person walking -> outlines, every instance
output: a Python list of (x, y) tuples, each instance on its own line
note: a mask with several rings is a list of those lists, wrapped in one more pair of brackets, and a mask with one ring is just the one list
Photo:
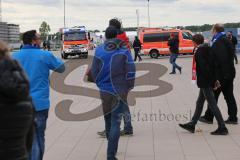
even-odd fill
[(182, 71), (182, 67), (180, 67), (180, 66), (176, 64), (176, 61), (178, 57), (179, 51), (179, 39), (177, 34), (175, 37), (174, 33), (171, 33), (170, 36), (170, 38), (168, 42), (169, 49), (171, 53), (170, 58), (170, 62), (172, 65), (172, 72), (169, 74), (176, 74), (176, 69), (178, 69), (181, 75)]
[(47, 47), (48, 51), (51, 51), (51, 43), (49, 39), (47, 42)]
[(64, 64), (61, 60), (57, 58), (50, 52), (41, 50), (40, 47), (41, 42), (39, 34), (34, 30), (24, 32), (23, 36), (23, 40), (24, 46), (20, 51), (13, 54), (13, 58), (17, 60), (21, 65), (26, 73), (29, 79), (30, 83), (30, 92), (36, 112), (35, 115), (35, 119), (36, 127), (35, 131), (36, 133), (34, 137), (32, 150), (31, 155), (31, 160), (41, 160), (43, 159), (45, 144), (45, 132), (50, 104), (49, 95), (49, 87), (50, 89), (49, 78), (50, 70), (52, 70), (60, 73), (64, 72), (65, 68)]
[(210, 134), (215, 135), (226, 135), (228, 134), (228, 130), (225, 125), (222, 115), (217, 105), (217, 103), (215, 99), (213, 90), (218, 88), (219, 86), (220, 88), (220, 82), (214, 77), (215, 73), (215, 69), (213, 64), (213, 60), (210, 54), (210, 48), (207, 44), (203, 44), (204, 42), (204, 38), (201, 34), (197, 34), (193, 36), (193, 40), (195, 48), (194, 53), (194, 66), (196, 63), (196, 70), (197, 84), (200, 89), (199, 95), (198, 98), (196, 105), (196, 109), (193, 117), (191, 122), (184, 124), (179, 124), (180, 127), (187, 130), (192, 133), (196, 132), (195, 131), (195, 127), (200, 117), (203, 110), (205, 100), (207, 101), (211, 110), (213, 114), (216, 118), (218, 123), (218, 129)]
[(28, 160), (28, 155), (31, 150), (32, 144), (32, 140), (34, 132), (34, 111), (31, 99), (29, 92), (29, 83), (22, 69), (17, 61), (11, 59), (9, 55), (9, 49), (6, 43), (0, 40), (0, 160)]
[(230, 31), (227, 33), (227, 37), (232, 43), (234, 51), (234, 58), (237, 65), (238, 63), (238, 59), (236, 51), (236, 47), (238, 43), (238, 42), (237, 38), (233, 35), (232, 31)]
[[(234, 64), (234, 51), (231, 44), (227, 38), (224, 29), (225, 31), (224, 26), (220, 24), (217, 24), (213, 26), (212, 32), (214, 36), (213, 37), (212, 41), (211, 52), (215, 58), (214, 64), (215, 64), (217, 78), (220, 83), (221, 83), (221, 87), (217, 90), (215, 92), (215, 97), (217, 101), (221, 92), (223, 94), (228, 107), (228, 113), (229, 117), (228, 118), (225, 122), (227, 124), (238, 124), (238, 119), (237, 114), (238, 110), (236, 101), (234, 95), (234, 81), (236, 74), (236, 72)], [(206, 110), (205, 115), (200, 118), (200, 121), (204, 123), (212, 124), (214, 116), (212, 112), (208, 106), (207, 112)]]
[(105, 43), (97, 48), (95, 54), (92, 64), (90, 72), (92, 78), (97, 85), (100, 91), (100, 95), (102, 102), (105, 124), (106, 136), (108, 141), (107, 154), (107, 160), (117, 160), (116, 156), (118, 148), (118, 144), (120, 135), (120, 128), (121, 120), (128, 105), (127, 103), (127, 99), (129, 91), (134, 88), (135, 74), (135, 65), (130, 52), (129, 49), (124, 46), (121, 40), (117, 39), (117, 29), (114, 27), (108, 27), (106, 30), (106, 39)]
[[(127, 48), (131, 54), (131, 49), (129, 41), (129, 39), (126, 34), (126, 32), (122, 31), (122, 23), (116, 18), (114, 18), (109, 21), (109, 26), (114, 27), (117, 31), (117, 39), (121, 40), (119, 45), (120, 45)], [(121, 136), (132, 136), (133, 134), (133, 127), (131, 122), (132, 120), (130, 110), (128, 105), (125, 105), (123, 118), (124, 122), (124, 128), (121, 132)], [(106, 137), (106, 131), (101, 131), (101, 132), (96, 133), (102, 137)]]
[(135, 51), (135, 56), (134, 61), (138, 60), (136, 59), (139, 58), (139, 61), (142, 61), (142, 59), (139, 53), (140, 53), (142, 46), (142, 44), (136, 35), (134, 42), (133, 43), (134, 53)]
[(43, 43), (43, 49), (46, 50), (47, 48), (47, 43), (46, 39)]

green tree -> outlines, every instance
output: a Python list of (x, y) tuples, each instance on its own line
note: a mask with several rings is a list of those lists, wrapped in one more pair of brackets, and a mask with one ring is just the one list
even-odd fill
[(39, 29), (39, 30), (42, 40), (46, 40), (46, 39), (48, 35), (51, 30), (50, 25), (48, 25), (48, 23), (44, 21), (43, 21)]
[(101, 31), (97, 29), (93, 31), (95, 32), (94, 33), (100, 32)]

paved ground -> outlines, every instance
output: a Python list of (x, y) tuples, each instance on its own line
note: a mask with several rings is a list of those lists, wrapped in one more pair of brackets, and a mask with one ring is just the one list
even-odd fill
[[(191, 58), (180, 58), (178, 61), (184, 68), (182, 75), (175, 75), (171, 76), (167, 74), (163, 75), (160, 79), (173, 84), (173, 90), (169, 93), (162, 96), (151, 98), (138, 98), (135, 106), (131, 107), (132, 114), (139, 115), (133, 119), (134, 131), (134, 137), (124, 137), (120, 139), (118, 156), (120, 160), (239, 160), (240, 156), (240, 126), (228, 126), (230, 132), (230, 136), (222, 137), (212, 136), (208, 133), (216, 129), (216, 122), (212, 125), (198, 124), (199, 131), (195, 134), (190, 134), (178, 127), (178, 123), (186, 122), (194, 111), (195, 103), (198, 93), (197, 87), (191, 84)], [(46, 147), (45, 160), (106, 160), (106, 140), (98, 137), (95, 132), (103, 130), (103, 119), (99, 118), (83, 122), (65, 122), (56, 117), (54, 110), (57, 103), (64, 99), (69, 99), (75, 100), (71, 108), (71, 112), (76, 113), (81, 113), (93, 109), (100, 104), (100, 100), (81, 96), (66, 95), (58, 93), (52, 90), (51, 95), (52, 108), (50, 113), (46, 135)], [(86, 84), (82, 81), (86, 66), (73, 70), (64, 83), (79, 86), (96, 87), (93, 85)], [(237, 78), (235, 82), (235, 93), (238, 106), (240, 106), (240, 76), (240, 65), (237, 65)], [(147, 62), (161, 64), (169, 68), (168, 59), (161, 59), (155, 60), (145, 57), (143, 63)], [(222, 95), (218, 103), (225, 118), (227, 118), (226, 104)], [(140, 91), (145, 90), (150, 94), (154, 86), (140, 86), (134, 90)], [(152, 113), (160, 117), (155, 118), (151, 121), (149, 117)], [(163, 114), (167, 116), (165, 120)], [(145, 74), (143, 72), (137, 74)], [(151, 76), (148, 80), (151, 81)]]

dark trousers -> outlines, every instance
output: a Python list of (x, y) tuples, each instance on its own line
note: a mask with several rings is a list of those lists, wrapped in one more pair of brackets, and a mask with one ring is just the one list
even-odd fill
[(135, 56), (134, 61), (138, 60), (137, 59), (138, 57), (141, 62), (142, 59), (139, 53), (140, 53), (140, 48), (134, 48)]
[(170, 62), (172, 65), (173, 66), (172, 71), (174, 74), (176, 72), (176, 68), (179, 70), (182, 68), (176, 64), (176, 61), (178, 57), (178, 54), (174, 53), (173, 52), (170, 56)]
[[(223, 93), (224, 97), (228, 107), (228, 111), (229, 119), (233, 121), (236, 121), (237, 119), (237, 111), (238, 113), (237, 104), (234, 95), (233, 91), (234, 89), (234, 80), (226, 80), (223, 82), (221, 82), (222, 87), (219, 90), (215, 91), (215, 98), (218, 103), (218, 99), (221, 92)], [(211, 121), (213, 120), (214, 116), (209, 107), (205, 113), (205, 118)]]
[(127, 93), (119, 96), (113, 95), (109, 93), (103, 92), (100, 93), (101, 97), (104, 115), (105, 123), (106, 134), (108, 142), (107, 155), (107, 160), (115, 160), (115, 157), (117, 153), (118, 148), (118, 144), (120, 136), (120, 127), (122, 118), (124, 115), (125, 108), (127, 101)]
[(236, 51), (237, 52), (235, 48), (234, 53), (234, 58), (236, 62), (237, 63), (238, 63), (238, 59), (237, 55)]
[(123, 115), (124, 127), (124, 131), (128, 133), (132, 133), (133, 132), (132, 121), (131, 115), (128, 103), (126, 102), (124, 103), (123, 104), (123, 113), (124, 111)]
[(225, 126), (225, 124), (221, 113), (217, 105), (217, 103), (215, 99), (213, 89), (211, 88), (201, 88), (200, 90), (198, 99), (196, 105), (196, 109), (194, 115), (192, 119), (192, 122), (196, 125), (202, 113), (205, 101), (205, 99), (208, 103), (209, 107), (211, 110), (213, 114), (216, 118), (218, 123), (219, 128), (224, 128)]

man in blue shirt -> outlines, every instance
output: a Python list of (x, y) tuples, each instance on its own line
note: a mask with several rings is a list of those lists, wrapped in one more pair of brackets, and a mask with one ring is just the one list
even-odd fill
[(33, 142), (32, 151), (30, 156), (31, 160), (42, 160), (44, 152), (45, 144), (45, 132), (48, 115), (50, 104), (49, 93), (50, 88), (50, 84), (49, 80), (50, 70), (52, 70), (61, 73), (65, 71), (65, 67), (63, 62), (59, 59), (54, 56), (51, 52), (41, 50), (40, 47), (41, 44), (40, 35), (34, 30), (23, 33), (23, 41), (24, 45), (19, 52), (13, 54), (13, 58), (19, 61), (19, 62), (28, 76), (30, 83), (30, 92), (36, 112), (35, 116), (36, 126), (36, 131)]
[(107, 160), (117, 160), (116, 156), (118, 148), (118, 143), (120, 135), (120, 126), (121, 120), (124, 115), (124, 112), (128, 106), (127, 101), (127, 97), (130, 90), (134, 88), (135, 76), (136, 68), (130, 52), (128, 48), (124, 46), (124, 42), (116, 38), (117, 36), (117, 29), (113, 27), (108, 27), (106, 31), (106, 39), (105, 43), (97, 48), (95, 54), (92, 65), (91, 70), (92, 77), (99, 88), (101, 97), (103, 110), (104, 114), (106, 135), (108, 140)]

